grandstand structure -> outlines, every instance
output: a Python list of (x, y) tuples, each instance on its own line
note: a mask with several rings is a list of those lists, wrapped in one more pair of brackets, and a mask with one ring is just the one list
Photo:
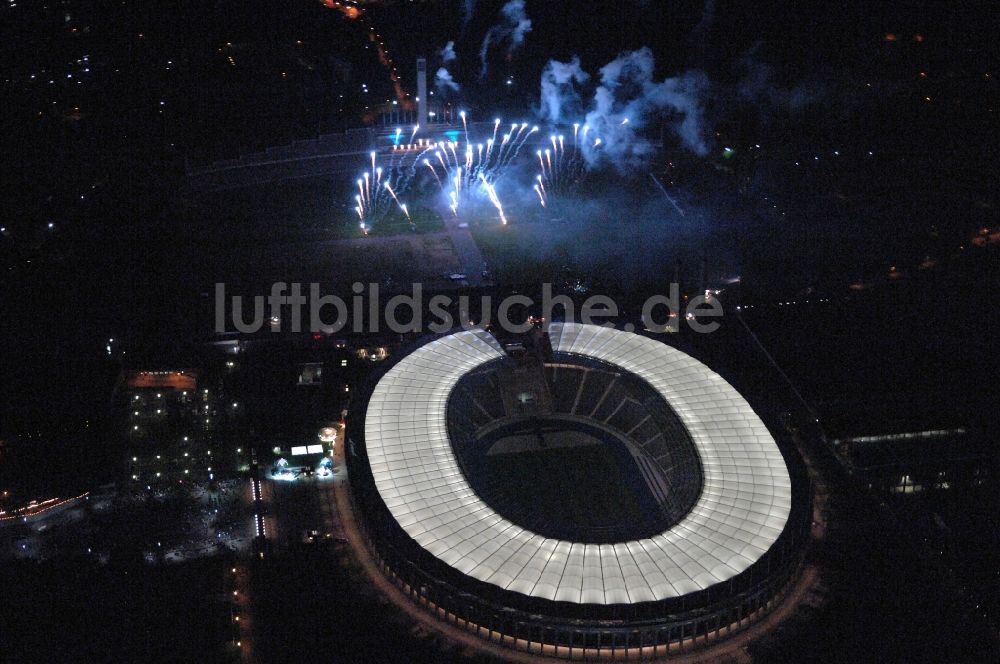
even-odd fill
[(369, 544), (385, 571), (406, 593), (445, 619), (512, 647), (556, 656), (642, 656), (698, 647), (738, 631), (769, 610), (795, 577), (808, 536), (811, 493), (800, 461), (788, 443), (775, 436), (735, 388), (700, 361), (660, 340), (607, 327), (554, 322), (545, 336), (539, 331), (502, 344), (485, 330), (473, 329), (433, 338), (404, 355), (380, 375), (353, 407), (348, 428), (348, 461), (352, 488)]
[[(220, 190), (328, 175), (348, 175), (353, 183), (353, 177), (368, 164), (371, 150), (389, 156), (397, 140), (396, 130), (405, 127), (411, 129), (412, 123), (348, 129), (342, 132), (322, 134), (315, 137), (244, 153), (236, 157), (216, 160), (206, 164), (185, 164), (186, 186), (194, 190)], [(470, 122), (466, 125), (438, 122), (425, 127), (421, 137), (438, 141), (450, 136), (457, 136), (460, 128), (475, 135), (489, 135), (494, 127), (492, 122)], [(549, 140), (538, 135), (526, 139), (525, 146), (543, 145)]]
[(285, 145), (268, 147), (262, 150), (246, 153), (234, 158), (218, 160), (206, 165), (194, 166), (186, 163), (187, 186), (196, 190), (227, 189), (250, 185), (256, 185), (306, 177), (353, 172), (377, 144), (377, 133), (371, 128), (358, 128), (339, 133), (324, 134), (311, 139), (297, 140)]
[[(581, 356), (556, 351), (542, 367), (538, 391), (546, 394), (532, 401), (532, 412), (514, 411), (504, 379), (506, 357), (493, 360), (465, 375), (454, 388), (448, 406), (448, 431), (461, 468), (479, 496), (497, 512), (535, 532), (558, 539), (594, 543), (613, 543), (663, 532), (689, 512), (702, 488), (702, 469), (692, 440), (668, 404), (649, 385), (622, 369)], [(560, 460), (565, 466), (582, 444), (602, 444), (616, 447), (625, 479), (637, 479), (643, 484), (636, 493), (643, 509), (620, 515), (620, 522), (589, 524), (586, 509), (561, 522), (538, 503), (539, 493), (529, 491), (525, 501), (510, 492), (510, 474), (495, 472), (502, 464), (488, 463), (491, 449), (515, 443), (520, 454), (556, 445), (571, 450)], [(548, 479), (562, 487), (557, 475)]]

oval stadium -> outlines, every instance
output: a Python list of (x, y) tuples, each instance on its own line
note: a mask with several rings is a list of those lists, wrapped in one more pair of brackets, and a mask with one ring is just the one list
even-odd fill
[(769, 428), (742, 395), (725, 379), (696, 358), (656, 338), (596, 325), (552, 323), (545, 334), (539, 329), (501, 341), (483, 329), (471, 329), (426, 339), (381, 372), (353, 405), (348, 427), (347, 459), (356, 511), (368, 545), (383, 572), (411, 599), (456, 626), (518, 650), (563, 657), (650, 657), (704, 647), (750, 626), (774, 607), (797, 576), (809, 530), (810, 490), (800, 457), (775, 427)]

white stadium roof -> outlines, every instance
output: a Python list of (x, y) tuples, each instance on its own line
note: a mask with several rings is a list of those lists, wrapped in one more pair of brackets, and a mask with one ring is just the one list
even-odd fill
[(567, 323), (550, 325), (552, 348), (609, 362), (645, 380), (670, 404), (688, 430), (698, 452), (704, 472), (702, 493), (689, 513), (670, 529), (650, 538), (615, 544), (589, 544), (544, 538), (498, 515), (477, 496), (460, 470), (447, 433), (446, 408), (451, 390), (466, 372), (505, 354), (494, 338), (483, 330), (472, 330), (441, 337), (417, 349), (390, 369), (378, 382), (369, 401), (365, 423), (366, 448), (376, 488), (394, 519), (414, 541), (440, 560), (472, 578), (533, 597), (584, 604), (622, 604), (665, 599), (698, 591), (737, 575), (758, 560), (780, 536), (792, 505), (789, 473), (774, 439), (743, 397), (720, 376), (689, 355), (650, 338), (605, 327)]

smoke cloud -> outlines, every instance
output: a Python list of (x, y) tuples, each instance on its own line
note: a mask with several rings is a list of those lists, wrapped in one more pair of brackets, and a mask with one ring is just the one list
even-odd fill
[(457, 92), (460, 88), (458, 82), (454, 80), (453, 76), (445, 65), (447, 65), (457, 60), (457, 55), (454, 48), (454, 41), (448, 41), (444, 47), (437, 52), (442, 66), (437, 70), (435, 78), (435, 86), (440, 94), (445, 94), (449, 92)]
[(463, 31), (473, 16), (475, 9), (475, 0), (464, 0), (462, 8), (462, 25)]
[[(737, 81), (727, 84), (714, 83), (701, 69), (692, 69), (660, 81), (654, 80), (655, 62), (651, 49), (643, 48), (622, 53), (599, 70), (598, 83), (589, 102), (581, 91), (592, 78), (581, 68), (579, 58), (575, 56), (568, 62), (550, 60), (541, 74), (539, 114), (541, 119), (556, 124), (585, 121), (579, 129), (580, 145), (589, 168), (610, 165), (623, 172), (645, 164), (655, 149), (644, 131), (652, 122), (661, 121), (671, 129), (685, 148), (698, 156), (707, 154), (711, 147), (708, 108), (717, 122), (732, 114), (742, 117), (755, 112), (763, 125), (778, 121), (828, 96), (828, 91), (820, 84), (784, 85), (774, 67), (758, 59), (756, 46), (736, 61)], [(702, 20), (706, 30), (713, 20), (715, 5), (713, 0), (707, 0)]]
[(460, 88), (459, 84), (454, 79), (446, 67), (440, 67), (437, 71), (435, 78), (435, 86), (442, 94), (448, 91), (457, 92)]
[[(691, 71), (660, 81), (654, 80), (654, 58), (651, 49), (644, 47), (638, 50), (623, 53), (600, 69), (599, 82), (586, 109), (585, 126), (580, 135), (582, 150), (590, 168), (609, 163), (622, 172), (644, 164), (654, 152), (653, 144), (641, 132), (650, 122), (659, 119), (668, 121), (683, 145), (695, 154), (704, 155), (708, 150), (704, 115), (705, 103), (711, 92), (711, 83), (703, 72)], [(579, 59), (575, 57), (569, 62), (550, 61), (542, 73), (540, 115), (552, 123), (565, 122), (579, 115), (580, 96), (576, 88), (590, 78), (580, 67)]]
[(590, 78), (588, 74), (580, 68), (580, 58), (575, 56), (568, 62), (560, 62), (556, 60), (550, 60), (544, 69), (541, 76), (541, 98), (539, 112), (540, 117), (555, 124), (563, 121), (564, 114), (574, 117), (578, 117), (580, 110), (580, 98), (574, 86), (582, 84)]
[(637, 51), (625, 52), (600, 70), (600, 86), (595, 90), (593, 108), (586, 116), (586, 123), (601, 140), (600, 145), (586, 144), (585, 155), (591, 165), (607, 161), (624, 171), (643, 164), (653, 152), (653, 146), (647, 138), (638, 133), (652, 119), (664, 116), (679, 116), (672, 125), (686, 148), (702, 156), (709, 150), (703, 135), (703, 116), (701, 99), (710, 86), (707, 78), (702, 72), (690, 72), (659, 82), (653, 81), (654, 63), (651, 51), (646, 47)]
[(480, 50), (480, 58), (481, 66), (480, 77), (485, 78), (488, 68), (487, 58), (490, 48), (495, 44), (508, 43), (507, 54), (511, 54), (523, 44), (526, 34), (532, 30), (532, 23), (525, 10), (525, 0), (510, 0), (500, 9), (501, 21), (489, 29), (486, 34)]
[(441, 60), (442, 64), (447, 64), (457, 59), (457, 55), (454, 49), (454, 41), (448, 41), (447, 43), (438, 53)]

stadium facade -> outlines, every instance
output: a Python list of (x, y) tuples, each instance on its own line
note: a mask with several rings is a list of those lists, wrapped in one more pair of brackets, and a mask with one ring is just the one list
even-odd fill
[[(558, 656), (647, 656), (697, 648), (739, 631), (769, 611), (796, 577), (809, 534), (811, 492), (800, 458), (776, 426), (770, 430), (736, 389), (700, 361), (658, 339), (601, 326), (553, 322), (547, 330), (501, 343), (487, 331), (475, 329), (427, 339), (383, 370), (353, 406), (349, 420), (347, 460), (355, 502), (369, 546), (384, 571), (407, 595), (445, 620), (512, 648)], [(573, 462), (556, 466), (550, 483), (532, 475), (527, 482), (496, 472), (516, 465), (512, 460), (574, 459), (593, 449), (613, 450), (607, 482), (631, 484), (630, 499), (612, 498), (609, 510), (586, 510), (588, 497), (599, 498), (591, 486), (565, 491), (562, 503), (545, 496), (548, 483), (557, 486), (560, 467), (571, 475)], [(617, 515), (613, 509), (628, 503), (634, 511)]]

